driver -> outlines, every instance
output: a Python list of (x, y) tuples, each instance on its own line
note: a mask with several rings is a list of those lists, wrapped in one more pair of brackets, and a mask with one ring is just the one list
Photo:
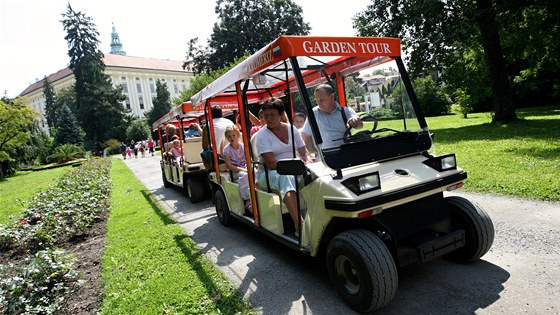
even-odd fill
[[(327, 84), (321, 84), (314, 90), (314, 97), (317, 104), (313, 109), (314, 114), (323, 140), (323, 148), (327, 148), (337, 146), (343, 143), (343, 139), (345, 131), (349, 127), (356, 129), (362, 129), (363, 123), (352, 108), (346, 107), (342, 107), (335, 100), (335, 96), (333, 88)], [(309, 123), (307, 119), (301, 131), (306, 144), (311, 137), (312, 133)]]

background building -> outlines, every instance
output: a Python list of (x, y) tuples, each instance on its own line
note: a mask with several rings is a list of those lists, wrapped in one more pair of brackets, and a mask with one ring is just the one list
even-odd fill
[[(127, 56), (123, 49), (118, 36), (113, 25), (111, 45), (111, 52), (104, 55), (105, 72), (110, 78), (115, 87), (121, 85), (126, 99), (122, 104), (134, 117), (144, 117), (144, 113), (152, 108), (152, 99), (156, 94), (156, 83), (158, 79), (162, 82), (167, 84), (171, 99), (178, 97), (184, 89), (188, 88), (193, 72), (182, 69), (183, 62), (179, 61)], [(33, 108), (44, 116), (45, 112), (45, 100), (43, 93), (44, 78), (30, 85), (19, 95), (27, 105)], [(72, 85), (75, 81), (73, 73), (68, 67), (46, 77), (56, 92), (65, 87)], [(46, 122), (44, 118), (42, 126), (46, 128)]]

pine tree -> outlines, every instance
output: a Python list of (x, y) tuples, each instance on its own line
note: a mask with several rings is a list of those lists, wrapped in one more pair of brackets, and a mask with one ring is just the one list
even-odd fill
[(97, 37), (99, 34), (91, 18), (80, 12), (75, 12), (68, 3), (66, 12), (62, 21), (64, 28), (67, 33), (65, 37), (69, 47), (68, 54), (70, 58), (69, 67), (75, 75), (76, 107), (77, 117), (86, 134), (88, 142), (87, 147), (91, 149), (107, 138), (114, 135), (115, 131), (119, 130), (124, 120), (124, 108), (121, 102), (126, 98), (120, 90), (113, 88), (109, 77), (104, 74), (105, 66), (103, 62), (103, 54), (98, 48), (99, 41)]
[(56, 99), (54, 89), (48, 80), (46, 75), (44, 79), (43, 90), (43, 94), (45, 98), (45, 114), (48, 126), (51, 128), (54, 128), (56, 124), (56, 110), (57, 112), (56, 103)]
[(156, 121), (164, 115), (169, 112), (171, 108), (170, 95), (167, 86), (165, 82), (161, 83), (159, 79), (156, 82), (156, 96), (152, 98), (153, 106), (151, 110), (145, 113), (146, 118), (149, 126), (150, 126)]
[(76, 118), (67, 106), (63, 105), (60, 109), (58, 113), (58, 119), (54, 144), (55, 147), (65, 144), (75, 144), (81, 146), (83, 142), (83, 138), (80, 131)]

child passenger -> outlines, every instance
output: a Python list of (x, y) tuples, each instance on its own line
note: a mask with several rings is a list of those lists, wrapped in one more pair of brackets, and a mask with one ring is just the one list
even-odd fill
[(182, 155), (181, 152), (180, 148), (181, 142), (179, 139), (174, 139), (176, 140), (173, 140), (171, 149), (170, 150), (171, 155), (170, 156), (178, 165)]
[(226, 165), (234, 174), (234, 178), (238, 177), (238, 189), (241, 196), (245, 203), (245, 207), (252, 215), (252, 207), (248, 191), (247, 163), (246, 162), (243, 143), (239, 142), (241, 134), (238, 127), (234, 125), (226, 126), (225, 137), (229, 143), (223, 148), (223, 154)]
[(306, 119), (306, 115), (300, 112), (298, 112), (294, 114), (293, 119), (293, 126), (297, 128), (297, 130), (301, 132), (302, 128), (303, 129)]

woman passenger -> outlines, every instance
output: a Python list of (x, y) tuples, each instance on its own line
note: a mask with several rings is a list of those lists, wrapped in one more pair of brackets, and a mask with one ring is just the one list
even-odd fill
[[(294, 158), (292, 141), (295, 141), (295, 147), (305, 163), (312, 161), (311, 160), (298, 130), (287, 123), (281, 121), (284, 111), (283, 101), (278, 98), (272, 97), (262, 101), (261, 104), (266, 125), (259, 130), (256, 134), (256, 145), (259, 161), (264, 163), (268, 169), (268, 176), (270, 188), (279, 191), (282, 199), (292, 218), (295, 224), (296, 234), (299, 233), (297, 199), (295, 177), (286, 175), (279, 175), (276, 170), (276, 165), (278, 160), (288, 158)], [(264, 168), (260, 168), (257, 175), (258, 181), (260, 185), (266, 188), (267, 182)], [(293, 129), (293, 140), (291, 134)]]

